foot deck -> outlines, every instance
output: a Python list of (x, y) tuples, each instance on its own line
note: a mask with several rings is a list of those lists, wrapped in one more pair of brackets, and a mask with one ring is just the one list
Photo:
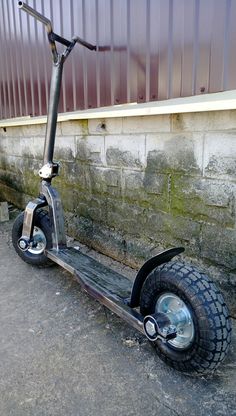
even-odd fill
[(127, 303), (127, 299), (130, 298), (132, 287), (132, 282), (126, 277), (116, 272), (105, 266), (96, 260), (88, 256), (73, 248), (66, 248), (58, 251), (54, 250), (46, 251), (46, 256), (74, 275), (84, 290), (123, 319), (142, 333), (144, 333), (143, 324), (143, 317), (138, 311), (129, 307)]
[(96, 260), (88, 256), (73, 248), (66, 248), (58, 252), (54, 250), (47, 251), (47, 256), (52, 260), (79, 278), (88, 283), (94, 284), (104, 291), (120, 300), (130, 297), (132, 286), (132, 282), (126, 277), (116, 272), (105, 266)]

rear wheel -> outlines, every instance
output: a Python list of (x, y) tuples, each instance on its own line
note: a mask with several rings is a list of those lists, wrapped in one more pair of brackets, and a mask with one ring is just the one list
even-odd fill
[(142, 288), (140, 304), (140, 311), (144, 316), (160, 312), (165, 314), (171, 323), (177, 330), (177, 335), (174, 339), (164, 342), (159, 339), (153, 343), (157, 353), (161, 359), (171, 366), (179, 370), (189, 373), (207, 374), (213, 372), (224, 359), (229, 348), (231, 337), (231, 324), (227, 307), (221, 294), (205, 274), (199, 272), (196, 268), (179, 263), (168, 263), (154, 270), (147, 278)]
[(13, 225), (12, 234), (12, 242), (15, 249), (18, 255), (26, 262), (33, 265), (42, 266), (49, 266), (53, 264), (52, 261), (47, 258), (44, 253), (45, 249), (50, 249), (52, 246), (52, 235), (50, 221), (47, 210), (40, 210), (36, 212), (34, 220), (33, 234), (34, 246), (30, 247), (25, 251), (21, 250), (18, 244), (18, 242), (22, 235), (23, 224), (24, 218), (24, 212), (18, 215)]

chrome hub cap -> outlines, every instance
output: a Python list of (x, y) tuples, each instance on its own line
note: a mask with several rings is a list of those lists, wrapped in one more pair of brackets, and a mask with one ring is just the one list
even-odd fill
[(160, 312), (166, 314), (170, 321), (172, 325), (176, 326), (177, 332), (177, 336), (173, 339), (168, 341), (168, 345), (169, 344), (176, 348), (181, 349), (185, 349), (189, 347), (193, 339), (194, 335), (194, 325), (192, 316), (191, 312), (185, 303), (178, 296), (171, 292), (167, 292), (160, 296), (156, 303), (155, 312)]

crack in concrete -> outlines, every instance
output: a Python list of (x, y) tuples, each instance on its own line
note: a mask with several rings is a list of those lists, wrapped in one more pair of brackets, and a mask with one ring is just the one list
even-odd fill
[(167, 403), (161, 401), (156, 395), (151, 396), (154, 397), (155, 400), (160, 404), (172, 412), (173, 412), (174, 415), (179, 416), (183, 416), (183, 414), (181, 413), (179, 413), (174, 409), (170, 406), (166, 404)]

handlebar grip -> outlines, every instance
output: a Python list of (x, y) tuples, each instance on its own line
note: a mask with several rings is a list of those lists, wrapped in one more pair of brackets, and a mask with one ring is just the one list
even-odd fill
[(45, 25), (48, 33), (52, 32), (52, 25), (51, 21), (44, 16), (39, 13), (29, 6), (23, 2), (22, 1), (18, 1), (18, 7), (32, 16), (36, 19), (38, 20)]
[(77, 36), (73, 38), (77, 41), (76, 42), (80, 44), (88, 49), (92, 50), (96, 50), (96, 46), (84, 40)]

